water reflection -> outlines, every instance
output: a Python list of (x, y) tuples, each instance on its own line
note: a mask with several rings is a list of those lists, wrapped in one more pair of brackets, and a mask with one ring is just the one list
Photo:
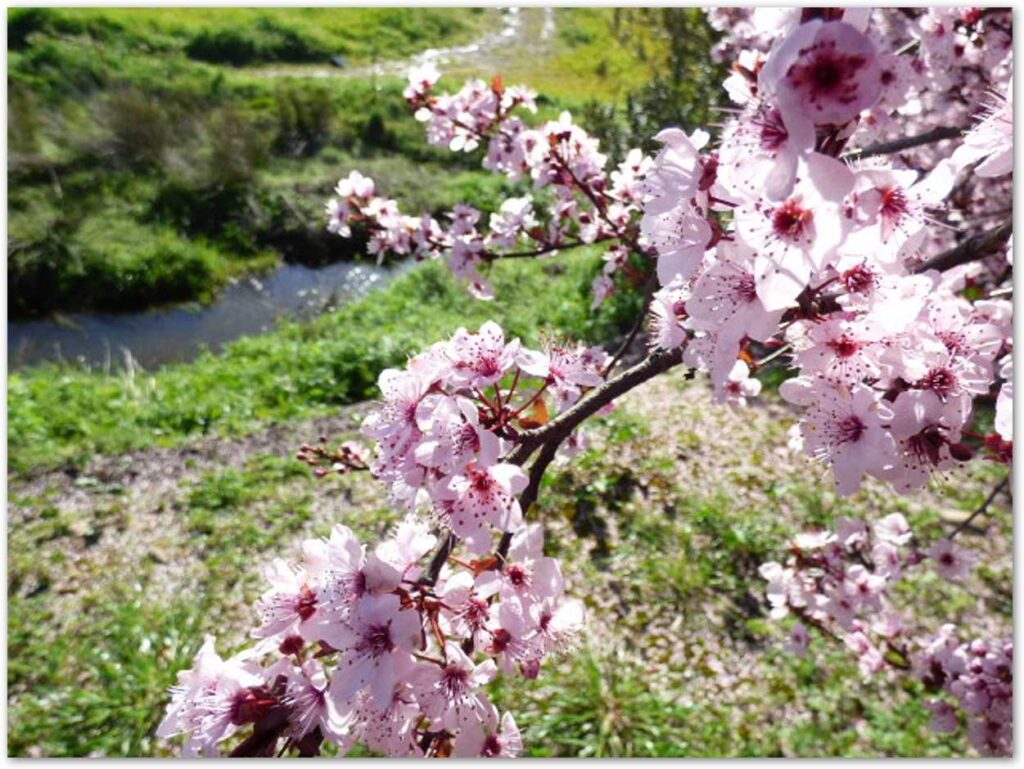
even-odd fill
[(280, 318), (307, 318), (362, 297), (409, 268), (410, 264), (379, 268), (376, 264), (344, 262), (318, 268), (287, 263), (268, 276), (241, 280), (227, 287), (210, 306), (185, 305), (133, 313), (68, 314), (52, 320), (7, 323), (8, 365), (12, 369), (45, 361), (75, 361), (101, 367), (119, 365), (127, 352), (147, 370), (163, 364), (192, 360), (205, 347), (217, 352), (226, 343), (242, 336), (267, 332)]

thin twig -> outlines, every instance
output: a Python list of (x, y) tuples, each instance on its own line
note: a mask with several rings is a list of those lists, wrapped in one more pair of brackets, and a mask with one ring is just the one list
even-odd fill
[(572, 241), (559, 244), (552, 244), (539, 249), (504, 253), (498, 252), (488, 253), (485, 258), (495, 261), (503, 259), (520, 258), (529, 258), (536, 257), (559, 251), (570, 250), (613, 240), (618, 238), (610, 236), (596, 239), (589, 243), (582, 241)]
[(998, 494), (1008, 486), (1009, 481), (1009, 477), (1002, 480), (991, 492), (979, 508), (970, 514), (966, 519), (956, 526), (947, 539), (952, 540), (956, 535), (969, 526), (974, 519), (985, 512)]
[(948, 139), (959, 137), (968, 129), (959, 127), (947, 126), (940, 126), (925, 133), (914, 136), (906, 137), (888, 142), (879, 143), (862, 149), (854, 149), (845, 156), (852, 159), (859, 159), (882, 155), (892, 154), (916, 147)]
[(967, 239), (957, 246), (915, 267), (913, 271), (919, 273), (932, 269), (942, 272), (963, 264), (978, 260), (999, 248), (1005, 243), (1012, 233), (1012, 222), (1008, 221), (998, 227)]
[(657, 272), (653, 271), (648, 279), (645, 289), (645, 294), (642, 307), (629, 334), (617, 350), (603, 372), (603, 376), (607, 377), (630, 347), (643, 325), (644, 320), (646, 319), (653, 295), (658, 283)]

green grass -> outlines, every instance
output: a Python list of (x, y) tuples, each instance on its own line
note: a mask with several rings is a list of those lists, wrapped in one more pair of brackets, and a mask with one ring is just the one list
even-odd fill
[[(796, 500), (824, 499), (817, 507), (785, 503), (772, 495), (727, 485), (710, 495), (693, 492), (679, 462), (652, 440), (657, 427), (627, 407), (600, 421), (606, 441), (549, 477), (534, 513), (548, 528), (548, 552), (559, 557), (577, 595), (587, 602), (591, 634), (576, 651), (546, 663), (538, 680), (500, 677), (490, 690), (497, 705), (514, 713), (531, 756), (963, 756), (964, 734), (938, 735), (928, 729), (927, 693), (911, 680), (862, 682), (847, 652), (817, 638), (806, 661), (793, 658), (778, 648), (784, 629), (765, 618), (756, 564), (784, 552), (786, 541), (799, 526), (845, 514), (875, 516), (883, 503), (879, 488), (840, 503), (827, 492), (829, 482), (765, 463), (757, 486), (784, 483)], [(251, 603), (261, 592), (260, 564), (274, 556), (295, 557), (301, 537), (326, 534), (334, 521), (343, 521), (369, 540), (379, 535), (397, 513), (377, 506), (354, 490), (374, 482), (362, 476), (322, 481), (321, 499), (346, 500), (317, 513), (308, 468), (287, 457), (258, 453), (241, 463), (193, 473), (183, 479), (174, 501), (153, 520), (162, 533), (152, 541), (134, 542), (121, 513), (123, 489), (83, 477), (79, 485), (92, 491), (89, 505), (57, 511), (47, 495), (11, 500), (23, 520), (9, 531), (11, 554), (9, 632), (10, 751), (12, 755), (154, 755), (169, 751), (152, 736), (178, 669), (186, 667), (206, 632), (217, 633), (222, 654), (242, 646), (253, 619)], [(988, 590), (948, 585), (924, 571), (906, 596), (926, 623), (962, 615), (967, 622)], [(124, 540), (126, 551), (113, 560), (72, 544), (94, 532)], [(991, 479), (985, 466), (960, 479), (965, 504)], [(916, 499), (913, 525), (925, 533), (937, 524), (937, 510)], [(757, 432), (755, 452), (775, 439)], [(85, 577), (68, 584), (67, 570), (85, 570)], [(743, 459), (720, 458), (716, 472)], [(750, 423), (759, 430), (768, 420), (757, 414)], [(997, 535), (1013, 531), (1009, 515)], [(1011, 617), (1012, 604), (993, 610)]]
[(296, 419), (376, 396), (376, 377), (384, 368), (401, 364), (409, 354), (450, 335), (458, 326), (476, 327), (490, 318), (500, 322), (509, 334), (534, 344), (544, 329), (556, 330), (589, 341), (605, 341), (626, 324), (636, 296), (625, 296), (593, 317), (589, 314), (590, 283), (600, 263), (597, 254), (575, 253), (544, 261), (515, 260), (493, 266), (498, 298), (492, 303), (478, 302), (456, 284), (445, 266), (431, 262), (396, 280), (389, 288), (309, 323), (288, 323), (270, 334), (235, 341), (221, 355), (205, 354), (191, 364), (170, 366), (152, 373), (106, 375), (70, 366), (47, 365), (11, 374), (8, 381), (9, 468), (18, 471), (65, 462), (82, 463), (95, 453), (117, 453), (155, 445), (172, 445), (201, 434), (237, 434), (267, 423)]
[(10, 46), (15, 49), (32, 42), (32, 36), (85, 36), (101, 43), (118, 43), (145, 54), (183, 52), (192, 58), (235, 65), (274, 62), (325, 62), (333, 55), (343, 55), (354, 63), (367, 62), (378, 56), (403, 57), (428, 47), (465, 43), (498, 15), (486, 9), (394, 8), (291, 8), (236, 9), (226, 8), (191, 9), (183, 8), (55, 8), (51, 9), (10, 9), (8, 15)]
[[(207, 473), (185, 485), (180, 503), (168, 514), (183, 528), (183, 542), (167, 536), (144, 542), (125, 542), (132, 553), (121, 557), (113, 574), (110, 565), (87, 566), (89, 578), (56, 594), (50, 586), (67, 575), (53, 573), (67, 563), (64, 545), (86, 531), (116, 536), (121, 522), (108, 511), (100, 515), (64, 513), (61, 525), (21, 525), (10, 531), (10, 542), (17, 551), (9, 570), (8, 684), (11, 731), (8, 749), (12, 755), (152, 755), (158, 748), (154, 733), (177, 671), (187, 666), (207, 632), (239, 640), (239, 615), (259, 594), (258, 564), (307, 527), (310, 518), (308, 470), (289, 457), (256, 456), (244, 466)], [(165, 564), (173, 558), (188, 558), (188, 574), (179, 593), (166, 587)], [(36, 509), (28, 499), (18, 502), (45, 515), (45, 503)]]

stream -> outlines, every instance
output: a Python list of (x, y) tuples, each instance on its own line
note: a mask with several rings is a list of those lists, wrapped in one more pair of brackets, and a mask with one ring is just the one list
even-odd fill
[(106, 370), (126, 364), (129, 354), (133, 364), (150, 370), (163, 364), (192, 361), (204, 348), (217, 352), (228, 342), (246, 335), (266, 333), (281, 319), (308, 319), (363, 297), (413, 266), (411, 262), (379, 267), (374, 262), (342, 262), (319, 268), (286, 263), (267, 276), (242, 278), (226, 287), (209, 306), (192, 303), (131, 313), (68, 313), (47, 320), (7, 322), (8, 370), (49, 361), (77, 362)]

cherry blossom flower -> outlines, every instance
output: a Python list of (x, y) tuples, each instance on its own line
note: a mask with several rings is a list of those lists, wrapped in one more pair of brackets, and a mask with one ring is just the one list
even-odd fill
[(966, 134), (963, 144), (953, 153), (952, 162), (956, 167), (961, 168), (974, 162), (983, 161), (973, 170), (977, 175), (983, 177), (993, 177), (1011, 173), (1013, 169), (1013, 120), (1012, 89), (1008, 89), (1003, 93), (994, 94), (993, 102), (980, 122)]
[[(816, 397), (813, 404), (805, 413), (801, 425), (805, 451), (814, 458), (831, 465), (839, 493), (847, 496), (857, 491), (864, 475), (881, 475), (889, 471), (896, 458), (894, 440), (883, 427), (882, 419), (888, 416), (888, 411), (879, 400), (875, 391), (869, 388), (857, 386), (847, 391), (823, 381), (815, 387)], [(782, 393), (785, 398), (788, 390)]]
[(912, 539), (912, 532), (904, 516), (899, 513), (893, 513), (884, 517), (872, 525), (872, 532), (875, 537), (884, 542), (899, 546), (907, 544)]
[(480, 388), (495, 384), (515, 362), (520, 346), (518, 339), (506, 344), (503, 331), (496, 323), (490, 321), (481, 326), (477, 333), (468, 332), (465, 328), (457, 330), (447, 347), (447, 353), (452, 363), (452, 381), (466, 386)]
[(284, 701), (290, 707), (289, 719), (292, 735), (296, 740), (301, 738), (318, 728), (334, 742), (345, 742), (352, 724), (351, 715), (337, 711), (334, 700), (328, 694), (329, 682), (322, 664), (316, 660), (307, 660), (300, 670), (290, 666), (287, 673), (287, 693)]
[(448, 482), (446, 490), (452, 503), (446, 522), (455, 534), (465, 540), (473, 552), (482, 553), (487, 551), (491, 542), (491, 527), (504, 531), (514, 531), (521, 524), (521, 511), (516, 496), (527, 486), (527, 477), (520, 467), (505, 463), (500, 463), (486, 468), (470, 465), (463, 474), (456, 475)]
[(217, 755), (217, 743), (231, 736), (242, 722), (238, 721), (239, 709), (247, 700), (249, 687), (259, 686), (263, 680), (257, 667), (240, 655), (224, 661), (215, 651), (213, 637), (208, 635), (193, 661), (193, 668), (178, 673), (178, 682), (171, 690), (171, 700), (165, 716), (156, 730), (157, 737), (167, 738), (180, 734), (188, 735), (183, 753), (189, 757)]
[(459, 758), (474, 758), (478, 757), (493, 758), (514, 758), (520, 756), (523, 750), (522, 738), (511, 713), (507, 712), (503, 714), (499, 723), (496, 710), (493, 708), (486, 719), (468, 724), (460, 733), (456, 743), (454, 755)]
[(477, 665), (454, 643), (449, 643), (445, 649), (445, 659), (441, 665), (419, 665), (413, 680), (413, 689), (424, 714), (435, 721), (437, 727), (453, 730), (483, 721), (491, 705), (479, 688), (493, 679), (496, 672), (496, 665), (491, 659)]
[(351, 705), (354, 696), (365, 688), (369, 689), (376, 706), (382, 711), (390, 703), (396, 682), (412, 662), (411, 652), (415, 647), (420, 631), (419, 616), (412, 610), (402, 610), (399, 598), (393, 595), (366, 596), (357, 603), (347, 623), (334, 622), (326, 626), (321, 633), (322, 638), (341, 653), (337, 670), (331, 681), (330, 694), (338, 708), (343, 711)]
[(946, 580), (953, 580), (965, 578), (969, 573), (974, 560), (973, 554), (958, 547), (949, 539), (940, 539), (933, 543), (927, 554), (934, 562), (937, 573)]
[(845, 226), (841, 211), (842, 202), (852, 188), (854, 175), (839, 161), (814, 152), (805, 160), (800, 161), (797, 179), (790, 197), (781, 202), (757, 201), (741, 205), (735, 212), (735, 223), (738, 235), (757, 253), (754, 262), (757, 294), (766, 310), (779, 310), (791, 305), (808, 283), (812, 274), (824, 267), (843, 238)]
[(816, 19), (802, 25), (773, 49), (759, 74), (759, 88), (761, 92), (774, 98), (781, 105), (810, 118), (816, 124), (842, 124), (854, 119), (862, 111), (871, 107), (879, 97), (881, 90), (881, 71), (875, 47), (869, 38), (850, 24), (843, 22), (824, 22)]

